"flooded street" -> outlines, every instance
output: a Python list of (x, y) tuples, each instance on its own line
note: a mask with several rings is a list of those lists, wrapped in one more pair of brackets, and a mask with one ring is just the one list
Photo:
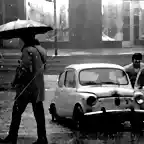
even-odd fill
[[(50, 89), (46, 91), (46, 99), (44, 103), (46, 122), (47, 136), (50, 144), (140, 144), (144, 143), (144, 139), (143, 135), (137, 134), (135, 134), (131, 132), (120, 132), (109, 134), (102, 133), (98, 132), (88, 133), (81, 132), (74, 130), (71, 129), (71, 122), (66, 121), (67, 125), (65, 127), (64, 125), (65, 121), (61, 124), (51, 122), (51, 116), (48, 111), (49, 103), (51, 99), (53, 96), (53, 90)], [(36, 127), (36, 123), (33, 115), (32, 110), (31, 104), (29, 104), (26, 110), (23, 114), (21, 124), (19, 131), (19, 136), (18, 143), (21, 144), (21, 143), (26, 144), (33, 143), (31, 142), (37, 138)], [(15, 94), (14, 92), (4, 92), (6, 93), (1, 92), (0, 95), (1, 100), (0, 105), (0, 133), (1, 137), (5, 137), (8, 131), (10, 123), (11, 117), (11, 113), (13, 102), (13, 98)]]

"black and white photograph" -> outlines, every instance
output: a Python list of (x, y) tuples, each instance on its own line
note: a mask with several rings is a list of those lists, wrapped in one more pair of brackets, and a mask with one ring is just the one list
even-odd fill
[(144, 144), (144, 0), (0, 0), (0, 144)]

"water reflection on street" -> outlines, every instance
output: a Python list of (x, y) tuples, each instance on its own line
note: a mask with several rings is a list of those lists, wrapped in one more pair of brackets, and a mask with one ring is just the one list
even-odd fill
[(83, 134), (79, 132), (73, 132), (70, 134), (71, 133), (65, 134), (50, 134), (49, 136), (51, 137), (50, 140), (52, 143), (59, 144), (140, 144), (144, 143), (144, 139), (143, 135), (137, 134), (133, 134), (130, 132), (121, 132), (114, 134), (110, 135), (97, 133), (89, 134)]

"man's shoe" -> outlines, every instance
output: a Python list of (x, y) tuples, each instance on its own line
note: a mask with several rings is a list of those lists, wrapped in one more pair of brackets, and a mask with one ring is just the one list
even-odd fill
[(2, 139), (0, 137), (0, 143), (7, 143), (5, 144), (9, 143), (13, 144), (17, 144), (17, 139), (12, 138), (8, 135), (6, 138)]
[(34, 144), (48, 144), (48, 142), (47, 138), (44, 138), (40, 139), (36, 139), (38, 140), (32, 143)]

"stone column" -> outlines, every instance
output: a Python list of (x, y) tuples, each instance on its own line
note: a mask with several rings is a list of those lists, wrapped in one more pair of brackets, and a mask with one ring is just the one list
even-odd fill
[(26, 19), (26, 15), (25, 4), (26, 0), (17, 0), (18, 16), (19, 19), (24, 19), (22, 20)]
[(1, 5), (2, 3), (1, 7), (2, 5), (2, 20), (4, 25), (5, 21), (5, 0), (1, 0)]
[(134, 41), (134, 11), (133, 2), (131, 2), (130, 5), (130, 41), (131, 47), (133, 47)]
[(117, 34), (115, 36), (116, 41), (122, 41), (123, 39), (123, 29), (122, 31), (123, 23), (123, 19), (122, 12), (123, 4), (123, 0), (119, 0), (121, 1), (117, 4), (116, 3), (117, 13), (116, 23), (117, 29)]

